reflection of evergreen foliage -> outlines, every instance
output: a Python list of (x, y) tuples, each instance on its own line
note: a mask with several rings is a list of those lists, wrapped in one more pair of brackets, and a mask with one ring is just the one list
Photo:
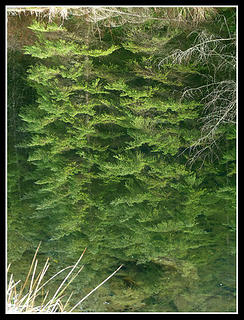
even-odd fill
[[(102, 311), (202, 311), (206, 306), (207, 297), (213, 294), (220, 298), (224, 293), (217, 286), (224, 275), (224, 261), (228, 261), (233, 271), (224, 286), (234, 289), (235, 210), (235, 127), (229, 124), (221, 129), (226, 139), (222, 144), (218, 163), (207, 162), (200, 170), (197, 163), (191, 168), (186, 166), (188, 156), (182, 151), (189, 147), (199, 136), (198, 116), (202, 106), (196, 101), (181, 102), (178, 92), (182, 86), (189, 85), (189, 76), (198, 72), (193, 65), (187, 67), (165, 64), (164, 71), (159, 71), (150, 63), (157, 55), (155, 48), (159, 42), (161, 47), (179, 35), (176, 28), (162, 44), (155, 36), (150, 50), (147, 38), (144, 44), (129, 40), (120, 46), (97, 42), (97, 49), (69, 40), (66, 28), (50, 27), (44, 30), (39, 22), (31, 27), (37, 32), (38, 40), (35, 45), (25, 47), (26, 61), (33, 61), (25, 81), (24, 96), (14, 108), (13, 103), (18, 100), (17, 96), (9, 99), (9, 156), (8, 160), (9, 236), (11, 243), (15, 242), (16, 232), (20, 233), (21, 245), (18, 249), (10, 245), (9, 259), (16, 260), (33, 243), (43, 240), (43, 252), (57, 259), (63, 258), (63, 264), (78, 256), (84, 247), (89, 247), (84, 260), (90, 271), (82, 286), (90, 286), (98, 271), (103, 275), (122, 262), (125, 266), (111, 285), (104, 288), (104, 298), (99, 297), (99, 292), (85, 304), (87, 310), (92, 310), (92, 304)], [(15, 86), (16, 96), (22, 89), (18, 83), (12, 81), (12, 75), (24, 73), (20, 64), (10, 71), (8, 77), (10, 90)], [(54, 32), (55, 37), (51, 40), (47, 39), (48, 32)], [(109, 302), (105, 306), (99, 299), (105, 299)], [(210, 269), (211, 276), (205, 269), (207, 265)], [(27, 99), (30, 94), (36, 99)], [(14, 117), (16, 122), (12, 131)]]

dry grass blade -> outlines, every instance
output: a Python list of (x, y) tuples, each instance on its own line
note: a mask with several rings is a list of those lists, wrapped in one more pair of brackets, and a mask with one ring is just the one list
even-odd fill
[(40, 272), (35, 281), (33, 285), (33, 289), (34, 287), (35, 289), (32, 295), (32, 308), (34, 307), (34, 303), (36, 298), (38, 294), (36, 293), (38, 293), (40, 284), (43, 279), (44, 276), (47, 271), (48, 267), (49, 269), (49, 263), (48, 265), (49, 257), (46, 261), (46, 262), (43, 268)]
[(64, 308), (65, 311), (71, 298), (73, 294), (73, 293), (72, 291), (66, 302), (63, 308)]
[(65, 278), (57, 290), (52, 298), (49, 303), (52, 304), (50, 303), (54, 303), (53, 302), (57, 296), (58, 296), (59, 292), (64, 284), (72, 273), (73, 271), (76, 267), (82, 258), (86, 250), (86, 247), (78, 260), (71, 270)]
[(31, 273), (32, 268), (34, 264), (37, 254), (41, 244), (41, 242), (40, 242), (37, 248), (32, 261), (29, 271), (24, 284), (20, 291), (19, 295), (20, 293), (20, 297), (21, 296), (24, 289), (27, 284), (29, 277)]
[[(34, 266), (34, 268), (31, 280), (30, 287), (29, 287), (27, 299), (25, 303), (27, 311), (29, 308), (30, 307), (32, 306), (29, 306), (29, 301), (31, 304), (32, 297), (33, 299), (32, 291), (34, 279), (37, 266), (38, 262), (38, 260), (36, 260)], [(32, 303), (33, 305), (33, 302)]]
[(78, 275), (83, 268), (85, 266), (82, 266), (78, 271), (71, 279), (67, 284), (62, 290), (59, 294), (59, 295), (63, 295), (62, 294), (71, 283)]
[(124, 264), (120, 265), (120, 267), (118, 268), (109, 276), (102, 282), (96, 287), (91, 291), (76, 304), (70, 311), (71, 313), (76, 308), (89, 296), (101, 286), (107, 281), (116, 273), (120, 270), (123, 265)]

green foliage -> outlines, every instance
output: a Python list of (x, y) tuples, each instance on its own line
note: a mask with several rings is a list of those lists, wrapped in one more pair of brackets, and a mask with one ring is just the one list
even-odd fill
[(34, 20), (31, 26), (27, 27), (30, 29), (37, 32), (52, 32), (61, 31), (65, 31), (66, 29), (60, 25), (59, 27), (55, 22), (44, 24), (46, 23), (39, 22), (41, 21)]

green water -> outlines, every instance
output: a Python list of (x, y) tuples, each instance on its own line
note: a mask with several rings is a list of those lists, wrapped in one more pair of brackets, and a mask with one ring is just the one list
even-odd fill
[[(73, 291), (70, 308), (123, 264), (122, 268), (109, 280), (82, 303), (75, 311), (94, 312), (236, 312), (236, 166), (235, 85), (235, 35), (236, 29), (235, 8), (213, 8), (205, 11), (204, 19), (200, 19), (198, 8), (184, 9), (157, 8), (122, 9), (120, 16), (108, 16), (96, 24), (91, 20), (92, 12), (76, 16), (71, 13), (64, 22), (58, 15), (51, 23), (47, 18), (24, 15), (9, 17), (9, 36), (18, 38), (21, 33), (29, 34), (29, 42), (23, 37), (15, 48), (10, 41), (8, 51), (8, 191), (8, 262), (15, 279), (24, 281), (37, 246), (41, 242), (38, 258), (38, 272), (49, 256), (51, 265), (45, 279), (76, 262), (85, 248), (86, 252), (80, 264), (84, 264), (84, 268), (69, 286), (64, 301)], [(67, 271), (58, 276), (48, 287), (53, 294), (66, 275)], [(142, 17), (140, 23), (131, 20), (134, 15)], [(23, 19), (17, 34), (15, 22)], [(145, 20), (145, 13), (151, 16)]]

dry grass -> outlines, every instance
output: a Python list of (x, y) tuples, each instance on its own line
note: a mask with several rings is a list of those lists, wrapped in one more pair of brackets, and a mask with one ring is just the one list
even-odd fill
[(127, 23), (141, 23), (151, 19), (175, 22), (182, 24), (189, 23), (197, 24), (203, 22), (211, 16), (216, 14), (216, 8), (212, 7), (144, 7), (112, 7), (104, 6), (92, 7), (76, 6), (64, 7), (49, 6), (45, 7), (10, 7), (6, 9), (9, 16), (14, 15), (29, 14), (38, 17), (48, 18), (50, 23), (55, 18), (60, 18), (64, 21), (69, 15), (78, 16), (83, 16), (86, 21), (94, 23), (101, 22), (101, 21), (106, 22), (107, 26), (114, 27)]
[[(18, 287), (21, 281), (15, 281), (12, 273), (10, 277), (7, 288), (7, 314), (20, 313), (65, 313), (73, 312), (79, 305), (108, 280), (122, 267), (122, 265), (78, 302), (71, 308), (69, 304), (72, 292), (64, 304), (65, 290), (78, 275), (83, 268), (83, 266), (79, 267), (78, 266), (86, 250), (86, 247), (77, 261), (73, 266), (69, 266), (63, 269), (44, 282), (44, 277), (50, 265), (47, 259), (41, 271), (37, 275), (36, 272), (38, 263), (37, 254), (40, 247), (40, 243), (34, 256), (29, 270), (24, 283), (19, 289)], [(46, 291), (46, 285), (63, 272), (69, 269), (70, 270), (51, 298), (49, 296), (49, 291)], [(37, 303), (37, 298), (45, 291), (45, 293), (41, 303)], [(9, 264), (7, 271), (9, 271), (10, 266)], [(74, 272), (78, 268), (78, 271)]]
[(44, 23), (50, 23), (54, 21), (62, 26), (69, 17), (76, 17), (78, 21), (82, 21), (87, 23), (99, 33), (99, 38), (102, 31), (100, 28), (114, 28), (122, 25), (135, 24), (140, 24), (149, 21), (157, 20), (159, 26), (168, 25), (180, 27), (195, 26), (205, 21), (211, 16), (216, 15), (216, 9), (212, 7), (156, 7), (113, 7), (105, 6), (97, 7), (69, 6), (62, 7), (50, 6), (44, 7), (7, 7), (8, 27), (8, 47), (14, 49), (20, 49), (25, 45), (30, 45), (35, 41), (35, 36), (33, 32), (27, 28), (35, 18), (46, 22)]

